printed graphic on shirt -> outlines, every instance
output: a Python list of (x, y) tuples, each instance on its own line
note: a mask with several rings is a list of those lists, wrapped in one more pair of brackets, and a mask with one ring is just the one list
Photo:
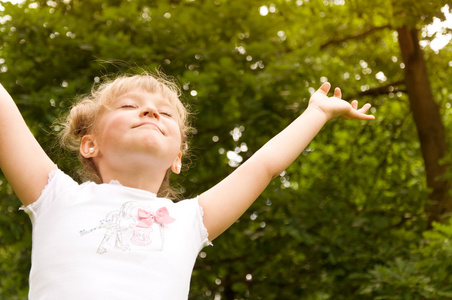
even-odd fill
[(98, 255), (106, 253), (108, 248), (115, 248), (124, 251), (133, 251), (134, 249), (160, 251), (163, 249), (164, 235), (164, 226), (176, 220), (170, 216), (166, 207), (162, 207), (154, 211), (150, 211), (143, 208), (136, 202), (131, 201), (123, 204), (119, 210), (111, 212), (103, 219), (100, 222), (98, 226), (87, 230), (84, 229), (80, 231), (80, 235), (83, 236), (97, 230), (106, 230), (97, 250)]

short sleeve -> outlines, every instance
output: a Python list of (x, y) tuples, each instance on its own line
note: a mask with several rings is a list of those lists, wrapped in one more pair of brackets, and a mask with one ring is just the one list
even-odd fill
[(36, 218), (39, 214), (39, 212), (47, 206), (51, 205), (54, 200), (60, 198), (61, 195), (70, 193), (70, 189), (74, 189), (79, 185), (71, 177), (67, 175), (59, 169), (56, 169), (49, 172), (48, 183), (44, 188), (39, 198), (34, 202), (26, 206), (22, 206), (19, 210), (24, 210), (29, 216), (32, 222), (33, 223)]
[(204, 224), (203, 220), (203, 216), (204, 214), (203, 209), (199, 204), (199, 197), (197, 197), (191, 200), (196, 203), (196, 209), (197, 217), (199, 221), (199, 230), (201, 238), (202, 244), (201, 250), (204, 247), (213, 245), (209, 239), (208, 238), (208, 231)]

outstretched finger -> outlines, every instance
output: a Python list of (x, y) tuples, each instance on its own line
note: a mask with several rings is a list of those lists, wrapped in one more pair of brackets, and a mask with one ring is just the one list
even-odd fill
[(376, 118), (372, 115), (370, 115), (366, 114), (360, 110), (351, 110), (347, 115), (347, 117), (351, 119), (366, 120), (373, 120)]
[(352, 111), (342, 117), (347, 120), (349, 119), (366, 120), (373, 120), (376, 118), (372, 115), (368, 115), (368, 114), (361, 113), (355, 110)]
[(328, 82), (324, 82), (326, 83), (323, 83), (317, 91), (322, 93), (323, 94), (327, 95), (331, 87), (331, 84)]
[(341, 93), (341, 89), (337, 87), (336, 87), (334, 91), (334, 97), (336, 97), (340, 99), (341, 99), (342, 94)]
[(358, 101), (357, 100), (353, 100), (351, 103), (352, 108), (356, 110), (358, 109)]
[(367, 103), (364, 105), (363, 106), (361, 109), (357, 110), (362, 113), (366, 113), (371, 107), (371, 104)]

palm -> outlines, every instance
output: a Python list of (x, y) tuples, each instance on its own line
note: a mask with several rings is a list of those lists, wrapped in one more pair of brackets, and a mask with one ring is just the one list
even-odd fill
[(328, 97), (327, 95), (330, 89), (331, 85), (327, 82), (322, 85), (311, 97), (309, 102), (309, 106), (319, 109), (324, 112), (329, 119), (337, 117), (342, 116), (347, 119), (351, 119), (370, 120), (374, 119), (374, 116), (365, 114), (371, 106), (370, 104), (366, 103), (362, 108), (358, 109), (358, 101), (355, 100), (350, 103), (341, 99), (341, 91), (339, 88), (335, 88), (333, 97)]

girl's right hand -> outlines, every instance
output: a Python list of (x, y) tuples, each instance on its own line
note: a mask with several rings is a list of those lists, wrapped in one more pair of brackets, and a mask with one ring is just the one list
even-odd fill
[(47, 183), (49, 172), (57, 167), (55, 165), (46, 154), (36, 140), (28, 128), (17, 107), (11, 97), (0, 83), (0, 167), (16, 194), (24, 205), (30, 204), (37, 200)]

